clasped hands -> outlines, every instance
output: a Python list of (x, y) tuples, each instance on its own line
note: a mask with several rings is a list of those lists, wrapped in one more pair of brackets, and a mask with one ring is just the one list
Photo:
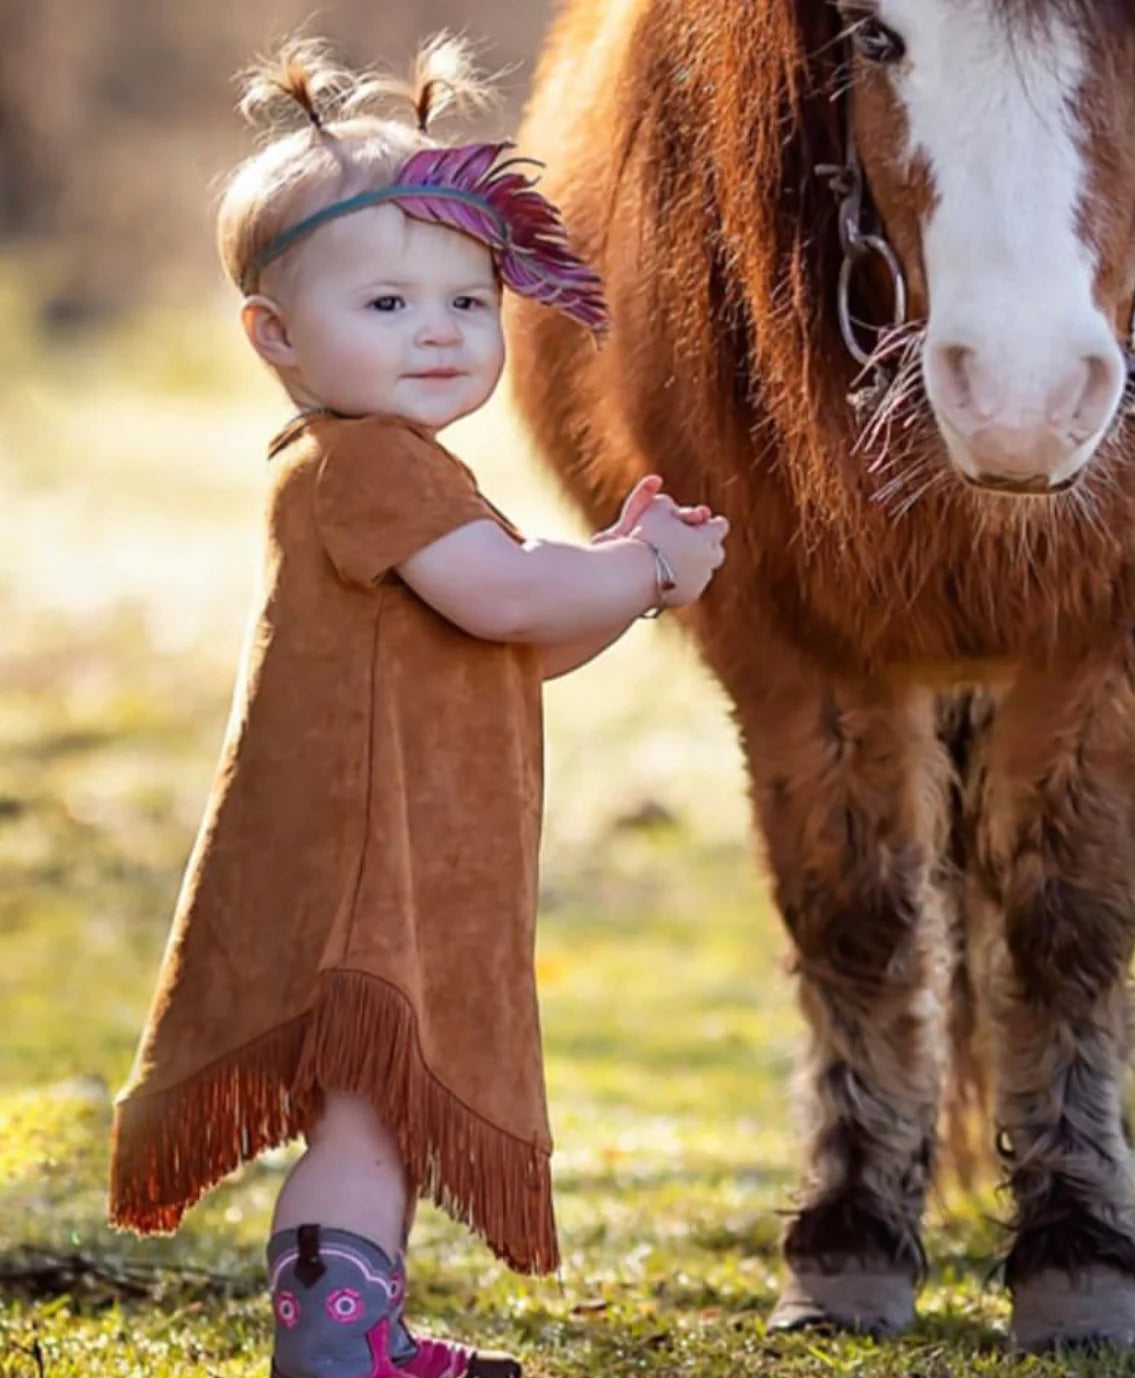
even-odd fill
[(625, 499), (617, 521), (593, 536), (592, 544), (600, 544), (619, 539), (639, 539), (661, 552), (673, 572), (675, 587), (666, 593), (663, 601), (666, 606), (677, 607), (693, 602), (704, 589), (725, 558), (724, 541), (729, 531), (728, 519), (715, 513), (706, 505), (682, 506), (662, 490), (664, 481), (657, 475), (648, 475), (637, 483)]

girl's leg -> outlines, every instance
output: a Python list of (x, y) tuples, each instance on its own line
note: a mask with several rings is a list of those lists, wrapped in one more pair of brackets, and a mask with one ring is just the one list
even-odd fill
[(432, 1337), (411, 1336), (402, 1320), (406, 1282), (402, 1250), (408, 1218), (405, 1172), (393, 1137), (367, 1100), (344, 1092), (327, 1092), (323, 1113), (308, 1134), (308, 1149), (290, 1173), (277, 1203), (267, 1255), (276, 1331), (273, 1378), (474, 1378), (519, 1378), (520, 1366), (508, 1356), (490, 1355)]
[(289, 1174), (277, 1202), (272, 1225), (273, 1234), (314, 1222), (324, 1226), (350, 1230), (377, 1244), (392, 1260), (402, 1249), (407, 1207), (407, 1189), (404, 1169), (394, 1139), (367, 1099), (339, 1091), (327, 1091), (322, 1116), (308, 1133), (308, 1149)]

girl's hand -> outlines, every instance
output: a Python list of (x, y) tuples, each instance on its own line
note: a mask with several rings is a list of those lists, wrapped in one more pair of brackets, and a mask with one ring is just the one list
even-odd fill
[(658, 548), (667, 560), (674, 575), (675, 585), (663, 598), (663, 605), (670, 607), (686, 606), (698, 598), (724, 560), (724, 542), (729, 532), (729, 523), (725, 517), (710, 514), (704, 519), (689, 520), (674, 510), (665, 510), (658, 499), (644, 512), (634, 533)]
[(662, 479), (657, 475), (648, 475), (637, 483), (625, 500), (619, 517), (613, 525), (595, 534), (592, 538), (591, 544), (602, 544), (612, 540), (630, 537), (635, 531), (648, 511), (653, 507), (660, 508), (678, 517), (688, 525), (698, 526), (709, 520), (712, 515), (711, 509), (703, 504), (691, 507), (678, 506), (670, 497), (662, 493)]
[(613, 525), (598, 532), (592, 537), (591, 544), (601, 544), (614, 540), (629, 537), (662, 489), (662, 479), (657, 475), (649, 475), (638, 482), (624, 501), (619, 517)]

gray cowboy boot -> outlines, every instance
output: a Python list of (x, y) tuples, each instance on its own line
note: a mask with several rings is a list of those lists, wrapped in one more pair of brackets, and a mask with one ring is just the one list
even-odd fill
[(391, 1260), (379, 1246), (351, 1232), (312, 1224), (274, 1234), (268, 1245), (269, 1282), (276, 1324), (272, 1378), (520, 1378), (520, 1365), (508, 1356), (479, 1354), (467, 1347), (428, 1337), (413, 1338), (402, 1320), (406, 1286), (401, 1260)]

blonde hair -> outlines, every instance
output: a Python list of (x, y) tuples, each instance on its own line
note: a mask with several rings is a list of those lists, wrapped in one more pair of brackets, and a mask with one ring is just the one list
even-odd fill
[[(415, 151), (438, 145), (429, 132), (434, 121), (448, 110), (484, 107), (492, 101), (492, 91), (475, 69), (468, 43), (443, 33), (425, 43), (417, 54), (408, 80), (378, 73), (354, 73), (334, 63), (323, 40), (294, 38), (272, 56), (260, 59), (242, 75), (243, 93), (238, 109), (251, 123), (265, 127), (268, 142), (235, 168), (224, 185), (217, 216), (217, 242), (221, 260), (230, 279), (247, 296), (258, 289), (257, 254), (288, 226), (341, 198), (392, 185), (397, 171)], [(401, 106), (413, 117), (413, 121), (373, 112), (373, 106)], [(284, 123), (303, 113), (304, 124), (287, 132)]]

